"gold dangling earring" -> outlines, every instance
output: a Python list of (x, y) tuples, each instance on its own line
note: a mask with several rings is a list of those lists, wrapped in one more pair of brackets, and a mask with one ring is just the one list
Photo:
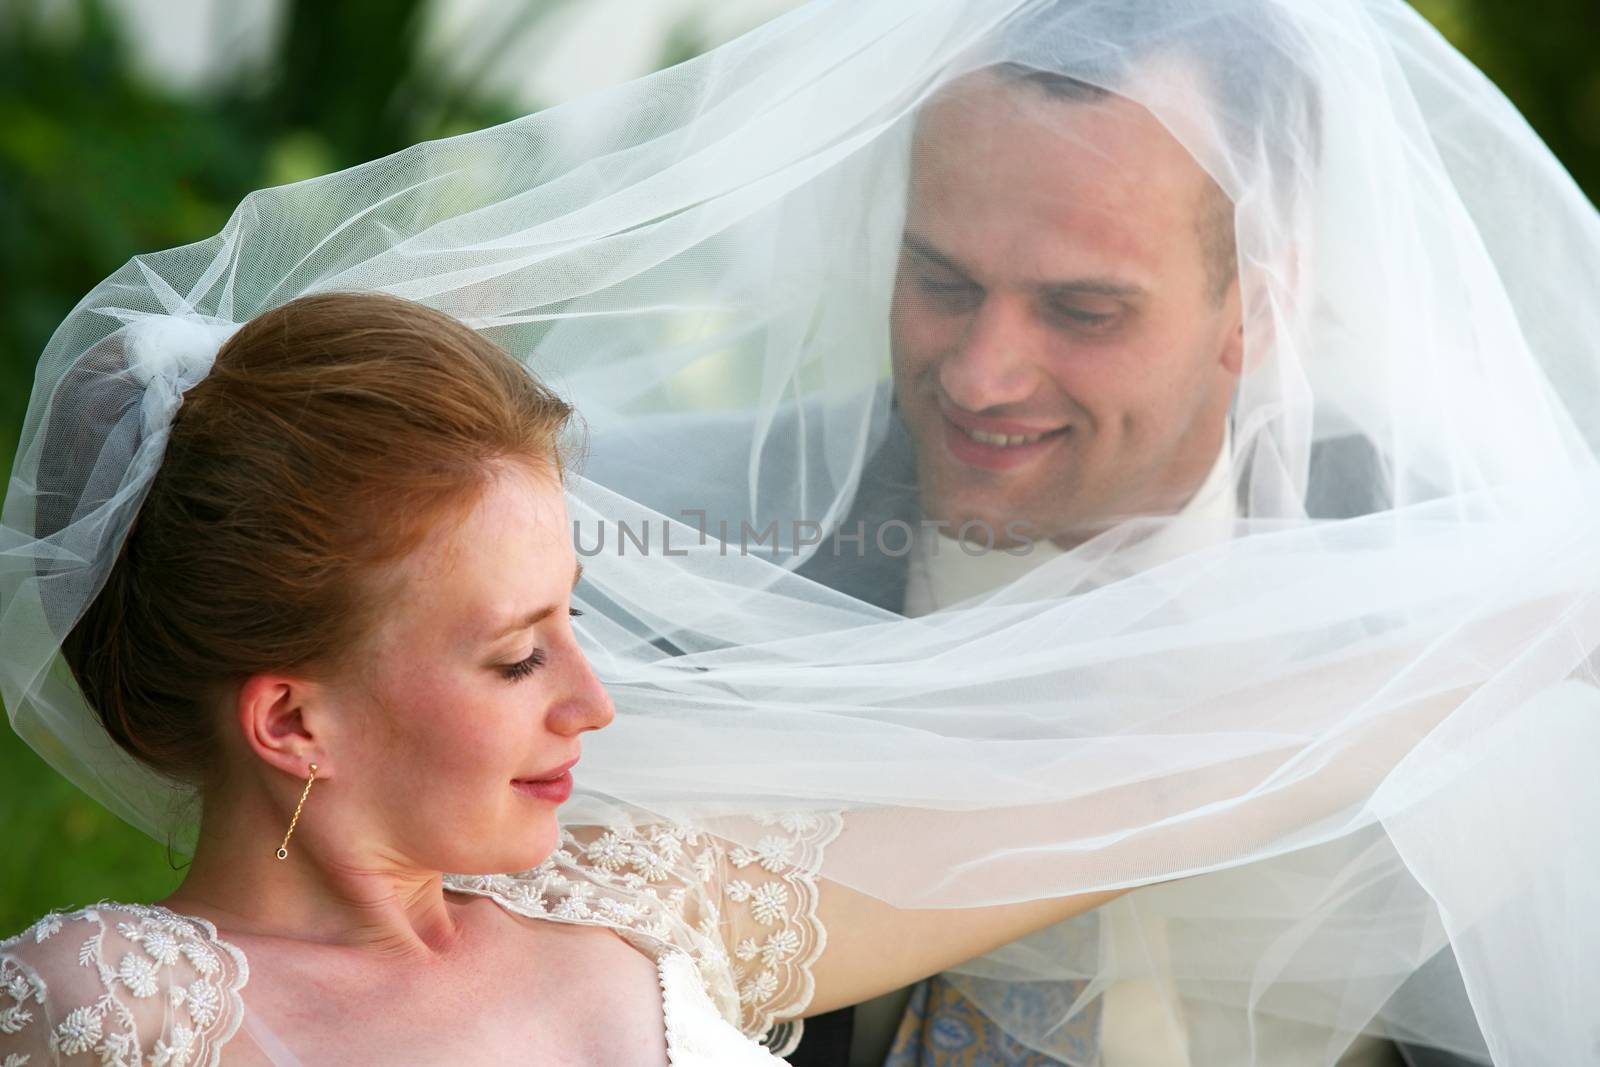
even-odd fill
[(282, 843), (275, 853), (277, 859), (282, 860), (288, 857), (287, 846), (296, 826), (306, 799), (312, 784), (316, 777), (317, 765), (313, 763), (309, 767), (310, 773)]

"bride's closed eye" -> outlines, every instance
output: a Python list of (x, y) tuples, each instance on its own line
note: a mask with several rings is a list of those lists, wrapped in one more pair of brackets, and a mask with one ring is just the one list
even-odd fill
[(516, 681), (527, 677), (544, 664), (545, 660), (545, 653), (540, 649), (534, 649), (526, 658), (516, 663), (499, 668), (502, 674), (509, 681)]
[[(517, 681), (527, 677), (544, 664), (545, 660), (544, 650), (535, 648), (526, 658), (513, 664), (502, 666), (499, 670), (506, 679), (512, 681)], [(578, 608), (569, 608), (569, 617), (579, 617), (584, 613)]]

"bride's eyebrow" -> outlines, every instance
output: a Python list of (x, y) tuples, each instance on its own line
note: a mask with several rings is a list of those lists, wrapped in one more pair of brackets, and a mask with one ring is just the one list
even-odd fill
[[(531, 628), (554, 613), (556, 609), (556, 605), (548, 605), (524, 616), (513, 620), (489, 637), (489, 641), (493, 642), (517, 632)], [(581, 580), (583, 573), (582, 562), (578, 561), (575, 565), (572, 586), (575, 589)]]

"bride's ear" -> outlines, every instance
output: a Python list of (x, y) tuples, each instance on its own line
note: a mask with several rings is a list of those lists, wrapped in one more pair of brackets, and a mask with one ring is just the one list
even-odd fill
[(246, 679), (238, 689), (234, 709), (236, 721), (244, 741), (253, 754), (268, 764), (295, 777), (304, 777), (310, 764), (318, 764), (318, 778), (330, 778), (333, 766), (322, 727), (326, 721), (320, 689), (315, 684), (285, 675), (257, 674)]

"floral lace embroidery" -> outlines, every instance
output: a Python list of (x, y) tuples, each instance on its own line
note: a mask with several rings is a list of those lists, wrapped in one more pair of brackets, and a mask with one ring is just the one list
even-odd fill
[[(107, 1067), (213, 1067), (243, 1018), (241, 990), (249, 977), (245, 958), (237, 949), (219, 939), (212, 924), (153, 906), (103, 904), (72, 913), (48, 915), (28, 930), (0, 944), (0, 1035), (28, 1037), (32, 1028), (48, 1027), (48, 1034), (34, 1034), (56, 1059), (90, 1054)], [(33, 1067), (32, 1053), (9, 1053), (0, 1067)], [(72, 951), (66, 943), (39, 946), (80, 933), (88, 935)], [(45, 1003), (50, 995), (56, 1002), (47, 1016)]]
[[(839, 813), (801, 813), (721, 824), (724, 834), (672, 824), (575, 828), (563, 832), (561, 847), (539, 867), (513, 875), (446, 877), (448, 888), (490, 896), (520, 915), (611, 927), (657, 957), (670, 948), (687, 954), (718, 1011), (750, 1037), (759, 1037), (780, 1056), (792, 1050), (801, 1036), (798, 1023), (773, 1025), (775, 1020), (801, 1015), (814, 993), (811, 968), (825, 947), (825, 934), (817, 915), (820, 854), (843, 828)], [(731, 837), (752, 841), (752, 845), (732, 844)]]
[[(811, 968), (826, 946), (818, 915), (818, 872), (823, 848), (839, 834), (843, 821), (837, 813), (800, 814), (722, 824), (722, 833), (668, 824), (582, 828), (563, 834), (562, 847), (538, 868), (515, 875), (446, 877), (450, 889), (489, 896), (517, 914), (613, 928), (658, 959), (678, 953), (720, 1015), (783, 1056), (800, 1040), (799, 1022), (781, 1022), (801, 1015), (813, 995)], [(248, 969), (243, 953), (220, 939), (211, 923), (154, 906), (105, 904), (68, 914), (51, 914), (20, 935), (0, 943), (0, 1038), (20, 1037), (29, 1051), (6, 1053), (0, 1067), (39, 1067), (37, 1053), (54, 1060), (83, 1055), (109, 1067), (216, 1067), (222, 1048), (240, 1028)]]

